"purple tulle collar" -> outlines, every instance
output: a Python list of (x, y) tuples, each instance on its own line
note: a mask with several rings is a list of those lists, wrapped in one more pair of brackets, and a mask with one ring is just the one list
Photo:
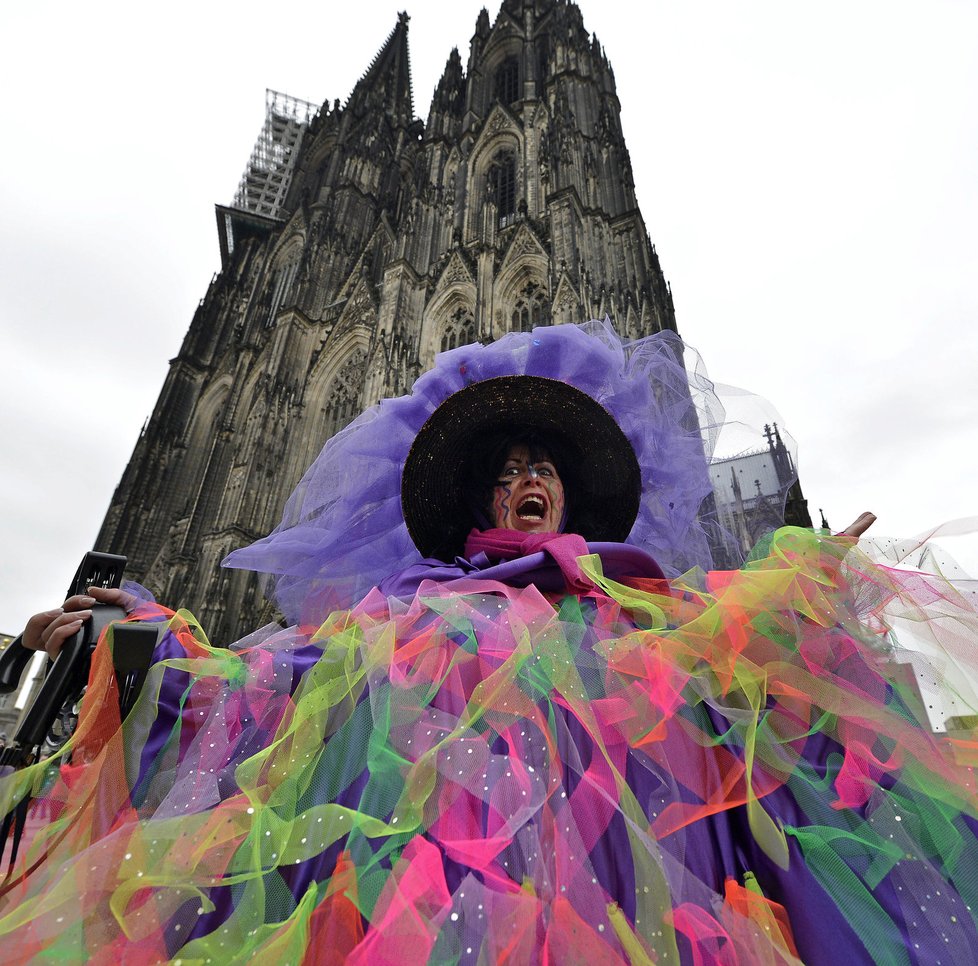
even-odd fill
[(432, 412), (453, 393), (472, 383), (500, 375), (536, 375), (562, 380), (591, 395), (615, 418), (636, 452), (643, 482), (640, 511), (627, 543), (650, 554), (670, 576), (695, 566), (710, 567), (712, 562), (707, 535), (712, 492), (705, 441), (722, 422), (722, 410), (710, 384), (702, 375), (695, 354), (671, 331), (632, 342), (621, 341), (608, 321), (538, 328), (529, 333), (512, 333), (489, 345), (471, 344), (437, 356), (433, 369), (418, 378), (410, 395), (382, 401), (328, 441), (287, 502), (280, 525), (268, 536), (227, 556), (225, 566), (257, 571), (271, 579), (267, 589), (289, 621), (319, 621), (326, 610), (354, 603), (391, 574), (401, 574), (422, 561), (407, 532), (401, 509), (401, 470), (413, 440)]

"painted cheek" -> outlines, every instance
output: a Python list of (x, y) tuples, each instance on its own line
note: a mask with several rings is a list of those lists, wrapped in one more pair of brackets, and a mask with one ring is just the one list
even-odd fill
[(562, 484), (555, 480), (546, 480), (545, 485), (548, 495), (550, 503), (551, 529), (556, 529), (563, 515), (564, 503), (564, 496)]
[(511, 489), (509, 485), (497, 485), (494, 491), (493, 504), (493, 523), (498, 528), (505, 528), (508, 522), (510, 510)]

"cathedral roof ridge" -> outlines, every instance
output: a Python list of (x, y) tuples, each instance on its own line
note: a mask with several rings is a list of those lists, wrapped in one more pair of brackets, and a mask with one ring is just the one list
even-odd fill
[(527, 6), (531, 8), (535, 16), (541, 16), (547, 14), (556, 4), (556, 0), (503, 0), (501, 9), (506, 11), (510, 16), (520, 16), (524, 14)]
[[(490, 30), (483, 35), (483, 50), (486, 51), (516, 35), (527, 39), (523, 2), (519, 0), (517, 9), (512, 9), (512, 5), (507, 1), (502, 4)], [(544, 15), (550, 11), (546, 10), (540, 15)]]
[(741, 460), (747, 457), (758, 456), (770, 456), (770, 449), (766, 447), (749, 447), (735, 453), (721, 457), (711, 457), (709, 463), (711, 467), (719, 467), (732, 462)]

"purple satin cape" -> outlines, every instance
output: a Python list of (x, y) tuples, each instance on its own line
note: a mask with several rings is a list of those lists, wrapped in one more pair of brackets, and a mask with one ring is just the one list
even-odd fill
[(576, 558), (590, 553), (600, 556), (604, 574), (615, 581), (629, 578), (664, 579), (663, 571), (652, 556), (640, 548), (629, 544), (609, 542), (587, 542), (577, 534), (522, 534), (512, 530), (491, 529), (486, 531), (473, 530), (466, 541), (465, 556), (456, 557), (451, 563), (429, 558), (393, 574), (381, 581), (378, 589), (387, 596), (405, 598), (413, 596), (423, 582), (429, 580), (449, 585), (454, 581), (473, 578), (498, 582), (515, 587), (534, 585), (544, 593), (586, 593), (593, 587), (580, 571)]

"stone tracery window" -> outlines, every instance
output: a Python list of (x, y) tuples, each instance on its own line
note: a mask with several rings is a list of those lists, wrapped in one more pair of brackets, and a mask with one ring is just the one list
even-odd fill
[(494, 80), (494, 93), (497, 100), (502, 103), (510, 105), (519, 99), (519, 62), (517, 56), (510, 56), (504, 60), (496, 70)]
[(501, 227), (505, 227), (513, 218), (516, 212), (516, 157), (512, 151), (503, 150), (496, 154), (487, 172), (487, 191), (489, 199), (496, 204)]
[(550, 35), (544, 34), (537, 39), (537, 96), (540, 97), (549, 79), (550, 47)]
[(365, 374), (365, 355), (359, 348), (343, 365), (330, 384), (329, 396), (324, 407), (325, 419), (323, 438), (329, 439), (348, 424), (359, 413), (359, 402)]
[(452, 314), (442, 336), (441, 343), (441, 351), (444, 352), (475, 341), (475, 324), (472, 310), (464, 307), (458, 307)]
[(532, 330), (535, 326), (550, 324), (550, 305), (548, 295), (536, 281), (530, 281), (518, 294), (512, 317), (512, 330), (527, 332)]
[(298, 272), (302, 251), (301, 247), (294, 245), (287, 254), (279, 256), (267, 283), (266, 294), (268, 309), (264, 323), (266, 328), (275, 325), (275, 317), (284, 301), (289, 295)]

